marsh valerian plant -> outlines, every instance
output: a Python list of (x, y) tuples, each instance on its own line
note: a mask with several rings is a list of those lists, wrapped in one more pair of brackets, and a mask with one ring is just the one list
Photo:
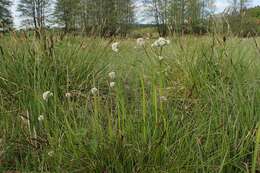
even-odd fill
[(38, 121), (41, 122), (44, 120), (44, 115), (39, 115), (38, 117)]
[(108, 74), (111, 80), (114, 80), (116, 77), (116, 73), (113, 71)]
[(91, 90), (91, 93), (94, 95), (96, 95), (98, 91), (99, 90), (95, 87), (94, 86)]
[(53, 96), (53, 93), (51, 91), (47, 91), (43, 93), (42, 97), (44, 101), (48, 101), (49, 98)]
[(115, 84), (117, 83), (113, 82), (110, 82), (109, 86), (111, 87), (109, 88), (114, 88)]
[(115, 52), (119, 52), (119, 42), (115, 42), (114, 44), (113, 42), (111, 46), (113, 51)]
[(136, 40), (137, 46), (141, 47), (145, 46), (145, 39), (143, 38), (139, 38)]

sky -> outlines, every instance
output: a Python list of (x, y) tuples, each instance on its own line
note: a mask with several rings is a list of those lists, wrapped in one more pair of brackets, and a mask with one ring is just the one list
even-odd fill
[[(149, 23), (149, 19), (145, 17), (144, 16), (142, 12), (144, 11), (145, 7), (143, 3), (139, 2), (137, 3), (136, 4), (136, 16), (137, 22), (142, 23)], [(19, 0), (12, 0), (13, 4), (12, 8), (12, 12), (14, 20), (14, 24), (17, 28), (21, 27), (21, 23), (19, 18), (19, 14), (16, 12), (17, 4)], [(226, 8), (227, 8), (229, 4), (228, 5), (228, 0), (216, 0), (215, 7), (216, 5), (216, 13), (220, 13), (221, 12)], [(260, 0), (251, 0), (249, 7), (250, 6), (255, 6), (260, 5)]]

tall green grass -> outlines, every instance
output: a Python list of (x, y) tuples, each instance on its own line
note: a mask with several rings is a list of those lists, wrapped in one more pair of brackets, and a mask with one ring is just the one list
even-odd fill
[[(259, 134), (258, 125), (260, 117), (260, 59), (253, 40), (232, 38), (225, 43), (216, 38), (187, 36), (179, 38), (171, 38), (171, 44), (162, 50), (163, 60), (159, 60), (158, 55), (161, 51), (150, 47), (153, 40), (147, 40), (145, 48), (139, 47), (135, 48), (135, 40), (120, 40), (120, 53), (113, 52), (110, 48), (111, 41), (107, 40), (75, 37), (65, 37), (62, 41), (51, 37), (44, 40), (37, 40), (31, 37), (15, 36), (1, 38), (0, 73), (0, 171), (43, 172), (138, 172), (142, 173), (177, 172), (183, 173), (190, 172), (254, 172), (259, 169)], [(107, 74), (112, 71), (116, 71), (115, 88), (108, 87), (111, 80)], [(52, 91), (54, 96), (49, 98), (47, 102), (43, 100), (42, 95), (46, 91)], [(91, 94), (92, 87), (99, 89), (97, 93)], [(43, 121), (37, 120), (40, 115), (45, 116)], [(66, 97), (65, 93), (70, 93), (72, 97)]]

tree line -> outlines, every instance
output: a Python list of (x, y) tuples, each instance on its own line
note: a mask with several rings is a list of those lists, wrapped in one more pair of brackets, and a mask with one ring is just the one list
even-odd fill
[(65, 31), (69, 31), (78, 29), (84, 31), (82, 32), (91, 33), (95, 32), (102, 36), (108, 35), (109, 36), (117, 34), (127, 35), (126, 34), (128, 31), (129, 26), (134, 22), (134, 6), (132, 0), (72, 0), (74, 1), (68, 0), (58, 0), (55, 7), (54, 15), (60, 25), (64, 27)]
[(4, 29), (9, 27), (12, 26), (13, 22), (11, 13), (10, 9), (11, 3), (11, 1), (7, 0), (0, 0), (0, 29)]
[[(135, 22), (135, 4), (142, 2), (145, 7), (145, 15), (150, 18), (153, 17), (153, 23), (156, 27), (159, 34), (163, 36), (174, 33), (203, 33), (210, 32), (211, 28), (211, 20), (214, 15), (216, 10), (215, 3), (216, 0), (20, 0), (16, 10), (19, 13), (23, 26), (28, 26), (32, 27), (38, 31), (41, 31), (50, 26), (64, 29), (65, 32), (79, 31), (88, 34), (93, 34), (101, 36), (110, 36), (117, 35), (126, 36), (132, 26)], [(11, 5), (11, 0), (0, 0), (0, 20), (1, 26), (10, 27), (13, 25), (10, 9)], [(243, 13), (250, 0), (229, 0), (230, 8), (229, 6), (227, 14), (231, 22), (233, 20), (232, 16), (242, 16)]]
[(167, 32), (187, 32), (191, 31), (202, 30), (208, 20), (208, 17), (213, 14), (214, 14), (215, 10), (215, 0), (143, 0), (145, 4), (149, 6), (149, 10), (147, 13), (153, 15), (155, 19), (155, 23), (157, 26), (158, 31), (160, 35), (167, 35)]
[(126, 34), (128, 31), (129, 26), (134, 22), (134, 15), (133, 10), (134, 8), (132, 0), (56, 0), (54, 6), (50, 5), (54, 2), (50, 0), (20, 0), (17, 10), (21, 15), (23, 24), (31, 26), (38, 30), (46, 29), (47, 25), (53, 24), (52, 25), (60, 28), (64, 28), (65, 32), (75, 31), (75, 30), (93, 34), (93, 33), (97, 34), (101, 36), (109, 36), (117, 34), (127, 35)]

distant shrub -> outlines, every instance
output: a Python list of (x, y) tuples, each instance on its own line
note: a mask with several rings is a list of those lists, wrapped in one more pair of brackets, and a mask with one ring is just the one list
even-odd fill
[(253, 17), (248, 16), (241, 18), (240, 14), (239, 16), (237, 15), (238, 16), (233, 16), (229, 17), (229, 20), (232, 33), (233, 33), (240, 36), (244, 37), (258, 35), (260, 32), (260, 26), (258, 25), (257, 24), (257, 19)]
[(196, 34), (200, 34), (200, 35), (208, 33), (207, 32), (207, 28), (206, 24), (202, 23), (198, 24), (194, 24), (196, 25), (192, 26), (192, 32)]
[(242, 13), (232, 14), (227, 17), (232, 33), (233, 33), (239, 36), (246, 37), (251, 36), (255, 36), (260, 35), (260, 7), (254, 7), (256, 8), (245, 9)]

